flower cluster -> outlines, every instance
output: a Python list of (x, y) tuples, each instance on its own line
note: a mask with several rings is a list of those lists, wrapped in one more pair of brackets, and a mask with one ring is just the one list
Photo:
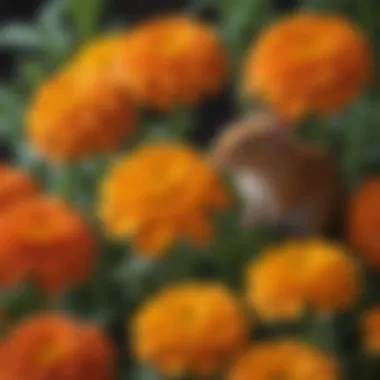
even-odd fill
[(293, 15), (278, 22), (263, 31), (251, 49), (246, 64), (246, 74), (245, 78), (246, 88), (248, 92), (259, 96), (275, 108), (277, 112), (287, 119), (292, 120), (298, 120), (312, 114), (332, 114), (355, 98), (368, 84), (372, 78), (372, 62), (371, 51), (368, 41), (357, 28), (341, 16), (306, 13)]
[(217, 34), (210, 27), (195, 19), (172, 16), (173, 17), (159, 18), (142, 24), (130, 33), (122, 50), (120, 61), (122, 72), (120, 78), (133, 95), (139, 102), (161, 110), (168, 110), (177, 105), (193, 104), (208, 95), (218, 92), (226, 76), (227, 70), (227, 60), (224, 48)]
[(340, 378), (339, 369), (336, 363), (326, 354), (318, 350), (312, 346), (301, 342), (283, 339), (274, 342), (258, 344), (249, 349), (236, 364), (233, 368), (228, 378), (231, 380), (249, 380), (251, 379), (264, 380), (279, 378), (306, 380), (310, 379), (331, 380), (336, 380)]
[(182, 105), (192, 105), (204, 97), (219, 91), (226, 76), (226, 59), (224, 49), (216, 33), (206, 25), (190, 18), (177, 16), (155, 20), (142, 25), (130, 32), (121, 32), (110, 35), (88, 45), (78, 52), (66, 67), (47, 80), (37, 91), (30, 107), (27, 117), (27, 130), (30, 143), (40, 154), (54, 161), (78, 160), (93, 155), (109, 152), (117, 148), (131, 133), (136, 127), (138, 105), (146, 105), (156, 108), (169, 110)]
[[(0, 286), (4, 288), (0, 303), (18, 286), (32, 282), (48, 306), (51, 302), (73, 314), (87, 316), (89, 310), (82, 310), (81, 292), (72, 294), (67, 290), (84, 285), (93, 317), (107, 323), (125, 313), (125, 305), (111, 305), (119, 267), (132, 286), (125, 286), (117, 302), (137, 301), (138, 309), (128, 315), (126, 336), (135, 361), (152, 367), (167, 378), (193, 376), (200, 378), (220, 374), (231, 380), (340, 380), (343, 376), (337, 357), (300, 339), (258, 337), (259, 326), (271, 329), (278, 322), (301, 324), (305, 317), (329, 322), (337, 313), (349, 312), (366, 290), (361, 277), (360, 259), (374, 273), (380, 268), (380, 179), (376, 177), (361, 185), (349, 201), (346, 223), (347, 244), (327, 238), (324, 234), (342, 214), (346, 189), (340, 163), (328, 148), (292, 133), (296, 124), (314, 115), (327, 116), (347, 107), (371, 82), (374, 69), (371, 48), (364, 34), (344, 17), (317, 13), (301, 13), (286, 17), (263, 31), (249, 49), (242, 78), (247, 93), (262, 100), (269, 108), (237, 120), (218, 136), (209, 156), (185, 143), (168, 138), (166, 127), (183, 108), (189, 109), (221, 89), (228, 76), (227, 52), (217, 32), (208, 24), (184, 15), (163, 16), (89, 42), (36, 90), (25, 119), (28, 145), (40, 154), (49, 173), (59, 165), (77, 164), (79, 182), (93, 175), (84, 170), (96, 162), (87, 159), (98, 155), (109, 166), (94, 170), (99, 194), (86, 219), (74, 206), (76, 199), (66, 203), (56, 195), (46, 195), (29, 174), (5, 165), (0, 166)], [(53, 311), (13, 320), (7, 320), (7, 331), (0, 345), (0, 380), (113, 380), (117, 376), (115, 348), (101, 329)], [(243, 217), (247, 235), (254, 235), (263, 226), (283, 239), (254, 252), (244, 263), (233, 243), (251, 252), (244, 235), (234, 236), (239, 220), (217, 223), (217, 213), (237, 205)], [(372, 355), (380, 352), (380, 313), (376, 304), (361, 317), (362, 352)], [(178, 265), (197, 268), (212, 261), (215, 279), (186, 279), (173, 283), (171, 272), (178, 272)], [(112, 239), (131, 246), (128, 258), (139, 267), (125, 268), (113, 252)], [(208, 247), (202, 258), (192, 254), (190, 263), (182, 260), (188, 253), (184, 243), (191, 243), (191, 250)], [(214, 241), (219, 225), (230, 227), (220, 243)], [(221, 178), (221, 169), (231, 176), (231, 190)], [(140, 107), (154, 110), (142, 122)], [(84, 191), (92, 199), (95, 177)], [(97, 238), (91, 227), (92, 221), (99, 228)], [(93, 279), (97, 264), (102, 275)], [(164, 121), (149, 123), (158, 114)], [(126, 146), (133, 141), (139, 145), (130, 150)], [(238, 200), (234, 205), (233, 187)]]
[[(63, 71), (50, 78), (38, 89), (27, 116), (28, 137), (31, 145), (42, 155), (54, 161), (79, 160), (84, 157), (110, 151), (118, 147), (121, 142), (130, 134), (135, 125), (136, 119), (136, 109), (127, 94), (105, 75), (99, 74), (99, 70), (104, 66), (103, 71), (108, 69), (97, 52), (93, 52), (90, 69), (81, 61), (70, 66)], [(90, 57), (83, 57), (84, 62), (88, 62)]]
[(137, 357), (141, 360), (150, 362), (167, 375), (182, 375), (186, 373), (191, 373), (199, 375), (209, 375), (222, 368), (235, 356), (241, 352), (247, 338), (248, 328), (248, 323), (237, 301), (229, 291), (219, 284), (190, 283), (183, 285), (169, 288), (164, 290), (146, 303), (137, 314), (134, 326), (134, 344)]
[(92, 234), (86, 222), (76, 210), (72, 210), (69, 206), (56, 199), (41, 196), (19, 203), (0, 215), (0, 282), (2, 286), (13, 286), (29, 279), (34, 280), (39, 287), (48, 294), (60, 292), (70, 286), (84, 281), (90, 275), (95, 259), (95, 242)]
[(202, 244), (210, 240), (212, 232), (209, 213), (214, 210), (225, 208), (228, 201), (228, 196), (214, 170), (198, 152), (184, 145), (169, 143), (158, 143), (149, 145), (139, 149), (125, 158), (120, 160), (110, 171), (103, 181), (101, 189), (99, 214), (110, 234), (116, 237), (132, 238), (138, 252), (147, 255), (153, 256), (166, 251), (176, 239), (184, 238)]
[(90, 378), (94, 380), (111, 380), (115, 374), (115, 355), (113, 346), (105, 334), (97, 326), (83, 324), (63, 315), (49, 313), (34, 316), (16, 326), (1, 344), (1, 353), (0, 372), (3, 379), (23, 380), (28, 379), (32, 380), (51, 379), (73, 379)]
[(261, 318), (265, 320), (296, 318), (300, 318), (310, 307), (320, 314), (329, 314), (339, 311), (348, 309), (357, 299), (360, 287), (358, 269), (353, 259), (348, 256), (343, 248), (335, 244), (319, 240), (307, 240), (305, 241), (293, 241), (266, 249), (248, 268), (246, 289), (248, 301)]

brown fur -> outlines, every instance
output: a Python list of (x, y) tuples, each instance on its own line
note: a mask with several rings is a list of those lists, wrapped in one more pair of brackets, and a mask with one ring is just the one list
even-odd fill
[(215, 163), (232, 172), (246, 168), (253, 175), (261, 174), (266, 179), (274, 193), (280, 212), (280, 218), (274, 223), (285, 224), (296, 224), (296, 228), (308, 233), (319, 233), (327, 227), (337, 213), (341, 197), (340, 173), (333, 159), (323, 147), (298, 139), (290, 134), (272, 114), (261, 113), (250, 116), (241, 122), (231, 126), (219, 136), (215, 142), (212, 152), (212, 156)]

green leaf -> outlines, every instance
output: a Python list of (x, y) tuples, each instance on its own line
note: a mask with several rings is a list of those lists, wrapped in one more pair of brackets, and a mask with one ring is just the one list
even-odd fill
[[(353, 0), (304, 0), (300, 10), (313, 11), (321, 11), (338, 12), (343, 13), (341, 12), (346, 12), (352, 8), (353, 4)], [(367, 0), (360, 0), (360, 2), (364, 2)]]
[(80, 41), (83, 41), (95, 34), (100, 20), (100, 17), (103, 6), (103, 0), (69, 0), (69, 11), (73, 18), (76, 26), (76, 28)]
[(42, 41), (41, 36), (34, 26), (28, 24), (18, 23), (11, 23), (0, 28), (0, 47), (4, 48), (27, 49), (32, 50), (41, 49), (42, 45)]
[(19, 67), (20, 73), (20, 77), (27, 85), (30, 89), (34, 89), (43, 79), (47, 74), (47, 70), (43, 63), (39, 60), (22, 60)]
[(240, 65), (241, 59), (247, 47), (258, 31), (270, 21), (275, 15), (274, 7), (269, 0), (222, 0), (219, 4), (223, 20), (223, 27), (226, 40), (232, 53), (233, 63), (236, 65)]
[(73, 41), (70, 31), (65, 22), (65, 18), (68, 12), (67, 0), (55, 0), (47, 3), (42, 9), (37, 18), (37, 27), (43, 37), (44, 42), (46, 46), (48, 54), (53, 61), (58, 63), (68, 55), (72, 49)]
[(42, 309), (46, 306), (46, 301), (34, 284), (31, 283), (27, 284), (27, 283), (8, 290), (2, 289), (0, 293), (0, 306), (1, 310), (5, 310), (8, 315), (10, 316), (12, 321), (16, 321), (30, 314)]
[(15, 87), (11, 86), (4, 85), (0, 86), (0, 108), (1, 132), (7, 139), (11, 139), (15, 143), (19, 140), (22, 121), (24, 110), (24, 98), (21, 94), (16, 91)]
[[(195, 13), (195, 14), (206, 10), (211, 8), (215, 6), (218, 0), (198, 0), (193, 0), (186, 9), (187, 12), (190, 13)], [(223, 1), (221, 0), (219, 0), (219, 1)]]

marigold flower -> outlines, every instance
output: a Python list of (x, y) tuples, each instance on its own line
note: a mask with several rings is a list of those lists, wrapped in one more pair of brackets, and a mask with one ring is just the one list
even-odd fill
[(171, 143), (157, 143), (139, 149), (116, 164), (103, 181), (101, 188), (99, 214), (110, 234), (116, 237), (131, 237), (139, 253), (147, 255), (158, 255), (171, 246), (175, 239), (184, 238), (202, 244), (209, 241), (212, 229), (209, 217), (209, 211), (216, 209), (224, 208), (227, 204), (227, 195), (213, 168), (194, 150), (188, 147)]
[(303, 250), (295, 249), (293, 245), (287, 244), (286, 246), (272, 247), (268, 248), (257, 261), (253, 262), (248, 268), (247, 272), (246, 285), (247, 301), (262, 319), (268, 321), (283, 319), (293, 319), (298, 318), (303, 314), (305, 307), (305, 291), (302, 283), (294, 268), (299, 268), (305, 257)]
[(217, 284), (197, 284), (193, 283), (170, 287), (162, 291), (142, 307), (137, 314), (133, 325), (134, 341), (134, 349), (139, 360), (149, 362), (166, 375), (177, 375), (187, 373), (192, 373), (200, 375), (210, 374), (219, 369), (235, 355), (240, 351), (245, 342), (247, 331), (247, 323), (243, 314), (239, 307), (238, 302), (228, 290)]
[(134, 97), (141, 103), (160, 110), (166, 110), (171, 109), (177, 105), (192, 104), (207, 96), (219, 91), (226, 76), (226, 53), (218, 36), (211, 28), (200, 21), (180, 16), (169, 16), (148, 21), (132, 30), (122, 50), (124, 56), (120, 62), (120, 78)]
[(0, 343), (0, 378), (5, 380), (12, 379), (11, 375), (7, 367), (8, 361), (8, 352), (7, 345), (4, 338), (3, 340), (3, 337)]
[(82, 324), (77, 322), (66, 316), (56, 314), (41, 314), (24, 321), (17, 325), (6, 341), (7, 349), (7, 363), (5, 363), (6, 370), (10, 372), (12, 380), (24, 380), (59, 379), (76, 380), (80, 378), (86, 378), (96, 380), (108, 380), (113, 378), (115, 367), (115, 358), (114, 349), (105, 334), (95, 326)]
[(359, 291), (359, 276), (358, 269), (352, 259), (347, 256), (343, 248), (327, 241), (308, 239), (303, 241), (294, 241), (268, 249), (248, 268), (246, 290), (249, 303), (264, 320), (299, 318), (307, 307), (310, 307), (319, 314), (327, 314), (347, 309), (356, 301)]
[(368, 353), (372, 354), (373, 353), (380, 353), (380, 307), (378, 306), (373, 308), (366, 311), (362, 316), (361, 320), (362, 342), (363, 349)]
[(368, 264), (376, 269), (380, 269), (380, 244), (378, 239), (380, 232), (380, 226), (378, 222), (380, 219), (380, 177), (376, 177), (366, 181), (352, 197), (349, 207), (349, 211), (347, 219), (347, 231), (348, 239), (353, 246), (358, 250), (357, 254)]
[(245, 80), (247, 92), (259, 96), (271, 105), (282, 115), (291, 120), (297, 120), (311, 113), (326, 114), (333, 113), (353, 100), (364, 88), (370, 81), (372, 77), (372, 60), (369, 43), (365, 37), (347, 20), (340, 16), (308, 13), (303, 13), (288, 17), (265, 30), (251, 49), (247, 59)]
[(321, 240), (309, 241), (304, 249), (307, 258), (304, 262), (304, 267), (301, 272), (304, 276), (304, 281), (307, 299), (308, 303), (316, 310), (321, 313), (330, 313), (334, 311), (343, 311), (352, 306), (359, 296), (360, 286), (360, 281), (359, 270), (355, 262), (346, 253), (342, 246)]
[(269, 380), (273, 379), (306, 380), (314, 379), (325, 380), (338, 380), (340, 377), (340, 371), (335, 360), (311, 345), (302, 342), (287, 340), (280, 340), (276, 341), (263, 343), (254, 346), (245, 354), (237, 362), (232, 369), (228, 378), (231, 380)]
[(94, 76), (99, 76), (109, 83), (111, 83), (122, 91), (126, 91), (124, 87), (120, 82), (118, 76), (118, 70), (122, 56), (121, 50), (125, 44), (127, 38), (127, 34), (120, 32), (115, 32), (91, 41), (82, 47), (72, 58), (69, 63), (67, 68), (73, 71), (77, 71), (81, 69), (80, 81), (89, 80), (89, 81), (94, 80)]
[(125, 91), (115, 84), (115, 80), (108, 74), (107, 67), (100, 54), (95, 53), (90, 56), (89, 52), (83, 58), (83, 62), (79, 59), (65, 69), (46, 81), (38, 90), (28, 112), (27, 119), (29, 142), (40, 154), (54, 161), (71, 160), (78, 160), (88, 156), (102, 153), (115, 149), (129, 135), (135, 126), (136, 116), (135, 108)]
[(0, 212), (1, 212), (23, 200), (31, 198), (35, 196), (39, 193), (39, 188), (37, 184), (31, 176), (27, 173), (20, 170), (16, 168), (5, 165), (0, 165)]
[(19, 203), (8, 211), (3, 213), (0, 218), (0, 282), (2, 286), (12, 286), (32, 277), (43, 291), (50, 294), (62, 291), (71, 286), (86, 280), (92, 269), (95, 258), (95, 245), (94, 238), (84, 219), (68, 206), (55, 199), (39, 197), (32, 200)]

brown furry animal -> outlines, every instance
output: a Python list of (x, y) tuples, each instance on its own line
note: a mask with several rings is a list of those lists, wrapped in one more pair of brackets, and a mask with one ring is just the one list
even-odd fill
[(244, 206), (244, 223), (248, 226), (254, 226), (260, 224), (267, 224), (286, 228), (298, 233), (317, 234), (325, 230), (337, 214), (342, 197), (340, 173), (336, 164), (327, 151), (323, 147), (299, 139), (289, 133), (289, 127), (285, 126), (272, 114), (261, 112), (252, 115), (228, 128), (218, 136), (212, 150), (212, 159), (219, 166), (231, 173)]

